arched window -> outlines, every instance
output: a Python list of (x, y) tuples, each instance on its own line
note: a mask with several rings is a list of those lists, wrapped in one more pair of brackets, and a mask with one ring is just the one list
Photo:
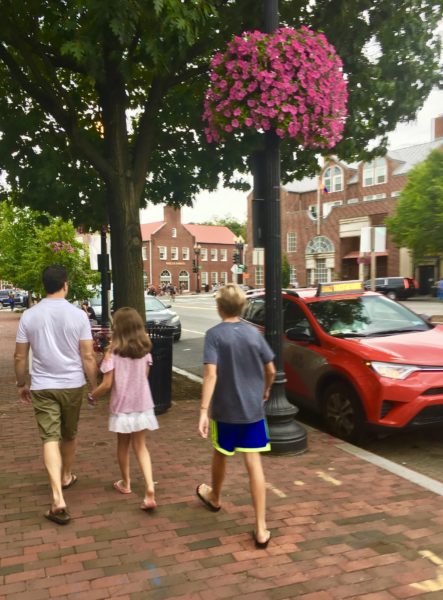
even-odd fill
[(189, 273), (187, 271), (183, 270), (179, 272), (178, 280), (179, 284), (179, 289), (182, 291), (189, 291), (190, 287), (189, 283), (190, 281)]
[(387, 166), (385, 158), (378, 158), (370, 162), (364, 164), (363, 169), (363, 186), (370, 186), (385, 183), (387, 180)]
[(169, 271), (167, 270), (165, 270), (161, 272), (160, 277), (160, 284), (166, 284), (171, 283), (171, 275)]
[(317, 236), (311, 239), (308, 243), (306, 249), (306, 254), (332, 253), (334, 253), (334, 246), (332, 242), (327, 237), (323, 236)]
[(333, 166), (326, 169), (323, 175), (323, 182), (328, 192), (337, 192), (343, 190), (343, 173), (341, 168), (337, 166)]

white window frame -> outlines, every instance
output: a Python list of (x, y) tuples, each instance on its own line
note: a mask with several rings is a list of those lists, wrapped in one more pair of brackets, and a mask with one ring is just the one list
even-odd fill
[(212, 272), (210, 273), (211, 281), (211, 285), (217, 285), (218, 283), (218, 272)]
[(347, 200), (347, 204), (357, 204), (359, 201), (359, 199), (357, 198), (351, 198)]
[(213, 248), (210, 249), (211, 262), (217, 262), (218, 260), (218, 250)]
[(228, 282), (228, 273), (226, 272), (221, 272), (220, 275), (220, 284), (222, 285), (226, 285)]
[(147, 260), (147, 248), (146, 244), (143, 244), (142, 247), (142, 260), (145, 261)]
[(225, 262), (227, 261), (227, 249), (220, 249), (220, 261)]
[(295, 232), (288, 232), (287, 235), (287, 251), (288, 253), (297, 251), (297, 236)]
[(324, 172), (323, 177), (323, 185), (327, 188), (328, 192), (336, 192), (343, 191), (343, 170), (337, 165), (326, 168)]
[(207, 261), (208, 259), (208, 252), (207, 248), (201, 248), (200, 253), (200, 260), (203, 261)]
[(201, 281), (202, 285), (207, 285), (208, 283), (208, 272), (206, 271), (202, 271), (201, 274)]
[(264, 286), (264, 267), (261, 265), (256, 265), (255, 268), (255, 286), (259, 288)]
[(171, 247), (171, 260), (178, 261), (179, 259), (179, 251), (178, 247)]
[(295, 266), (294, 265), (290, 265), (290, 284), (294, 286), (298, 284), (297, 277), (297, 270)]
[(160, 246), (158, 247), (159, 253), (159, 259), (162, 260), (167, 260), (167, 247), (165, 246)]
[(383, 184), (387, 182), (387, 164), (385, 158), (378, 158), (368, 163), (364, 163), (363, 170), (363, 187), (368, 187), (370, 186)]
[(189, 248), (187, 247), (182, 247), (182, 259), (185, 260), (189, 260), (190, 256), (189, 252)]
[(177, 236), (177, 230), (176, 228), (172, 228), (171, 233), (172, 238), (176, 238)]

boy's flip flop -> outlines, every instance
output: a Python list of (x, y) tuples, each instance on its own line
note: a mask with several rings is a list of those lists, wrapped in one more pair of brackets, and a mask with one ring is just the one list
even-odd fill
[(125, 488), (122, 484), (122, 480), (119, 480), (113, 483), (113, 485), (114, 489), (123, 494), (128, 494), (132, 493), (132, 490), (129, 488)]
[(75, 474), (71, 474), (71, 480), (66, 484), (62, 484), (62, 489), (65, 490), (71, 487), (76, 483), (78, 479), (76, 475)]
[(221, 506), (216, 506), (210, 502), (207, 498), (203, 496), (202, 491), (201, 491), (204, 485), (209, 491), (210, 489), (205, 483), (198, 485), (196, 489), (196, 493), (200, 500), (207, 506), (210, 511), (214, 512), (218, 512), (221, 508)]
[(55, 510), (50, 509), (44, 514), (45, 518), (60, 525), (64, 525), (70, 523), (71, 517), (68, 512), (66, 508)]

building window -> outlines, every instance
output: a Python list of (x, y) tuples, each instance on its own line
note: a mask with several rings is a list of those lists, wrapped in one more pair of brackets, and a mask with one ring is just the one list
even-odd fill
[(341, 168), (337, 166), (326, 168), (323, 177), (323, 182), (328, 192), (337, 192), (343, 190), (343, 173)]
[(159, 246), (159, 259), (162, 260), (167, 260), (167, 248), (163, 246)]
[(201, 273), (201, 279), (202, 285), (207, 285), (208, 283), (208, 272), (204, 271), (202, 272)]
[(385, 158), (378, 158), (369, 163), (365, 163), (363, 169), (363, 186), (370, 186), (385, 183), (387, 180), (387, 166)]
[(220, 249), (220, 259), (221, 261), (226, 262), (227, 260), (227, 250), (225, 249)]
[(143, 244), (142, 247), (142, 260), (145, 261), (147, 260), (147, 248), (146, 244)]
[(175, 238), (177, 237), (177, 232), (176, 228), (172, 228), (171, 233), (172, 237)]
[(363, 196), (363, 201), (365, 202), (372, 201), (381, 200), (386, 198), (386, 194), (382, 193), (384, 194), (375, 194), (371, 195)]
[(295, 266), (291, 265), (290, 268), (290, 285), (294, 287), (298, 287), (297, 275), (297, 271)]
[(226, 285), (228, 282), (228, 276), (227, 272), (221, 272), (220, 275), (220, 281), (221, 285)]
[(347, 200), (347, 204), (355, 204), (359, 202), (359, 199), (357, 198), (351, 198)]
[(399, 191), (394, 191), (396, 192), (392, 192), (391, 195), (392, 198), (396, 198), (400, 197), (401, 192)]
[(218, 273), (216, 272), (211, 272), (211, 283), (212, 285), (216, 285), (218, 282)]
[(317, 211), (318, 209), (317, 204), (313, 204), (308, 207), (308, 213), (309, 217), (313, 220), (317, 220)]
[(317, 259), (315, 262), (316, 266), (315, 269), (311, 269), (308, 271), (309, 285), (318, 285), (316, 284), (330, 281), (330, 270), (326, 266), (326, 259)]
[(292, 232), (288, 232), (287, 235), (287, 252), (295, 252), (297, 248), (296, 247), (296, 233)]
[(189, 260), (189, 248), (185, 247), (183, 247), (182, 250), (182, 259), (185, 260)]
[(182, 291), (189, 291), (190, 287), (190, 279), (189, 274), (187, 271), (183, 270), (184, 271), (180, 271), (178, 278), (179, 285), (179, 289)]
[(334, 245), (329, 239), (324, 236), (317, 236), (309, 241), (306, 248), (306, 254), (330, 253), (334, 253)]
[(167, 284), (171, 283), (171, 273), (167, 270), (165, 270), (161, 272), (160, 277), (160, 284)]
[(258, 287), (263, 287), (264, 285), (264, 270), (263, 266), (256, 266), (255, 269), (255, 286)]
[(200, 255), (200, 260), (203, 261), (207, 261), (208, 259), (208, 252), (207, 248), (201, 248)]
[(179, 261), (179, 252), (177, 247), (171, 247), (171, 260), (177, 261), (178, 259)]
[(217, 261), (218, 259), (218, 253), (217, 249), (211, 249), (210, 251), (211, 257), (211, 261)]

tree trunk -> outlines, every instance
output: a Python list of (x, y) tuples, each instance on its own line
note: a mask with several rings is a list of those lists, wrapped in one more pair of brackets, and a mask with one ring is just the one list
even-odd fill
[(142, 244), (139, 213), (139, 202), (134, 193), (134, 187), (131, 179), (123, 173), (108, 184), (108, 201), (111, 237), (112, 280), (113, 286), (114, 310), (123, 306), (130, 306), (136, 309), (145, 321), (142, 249)]

